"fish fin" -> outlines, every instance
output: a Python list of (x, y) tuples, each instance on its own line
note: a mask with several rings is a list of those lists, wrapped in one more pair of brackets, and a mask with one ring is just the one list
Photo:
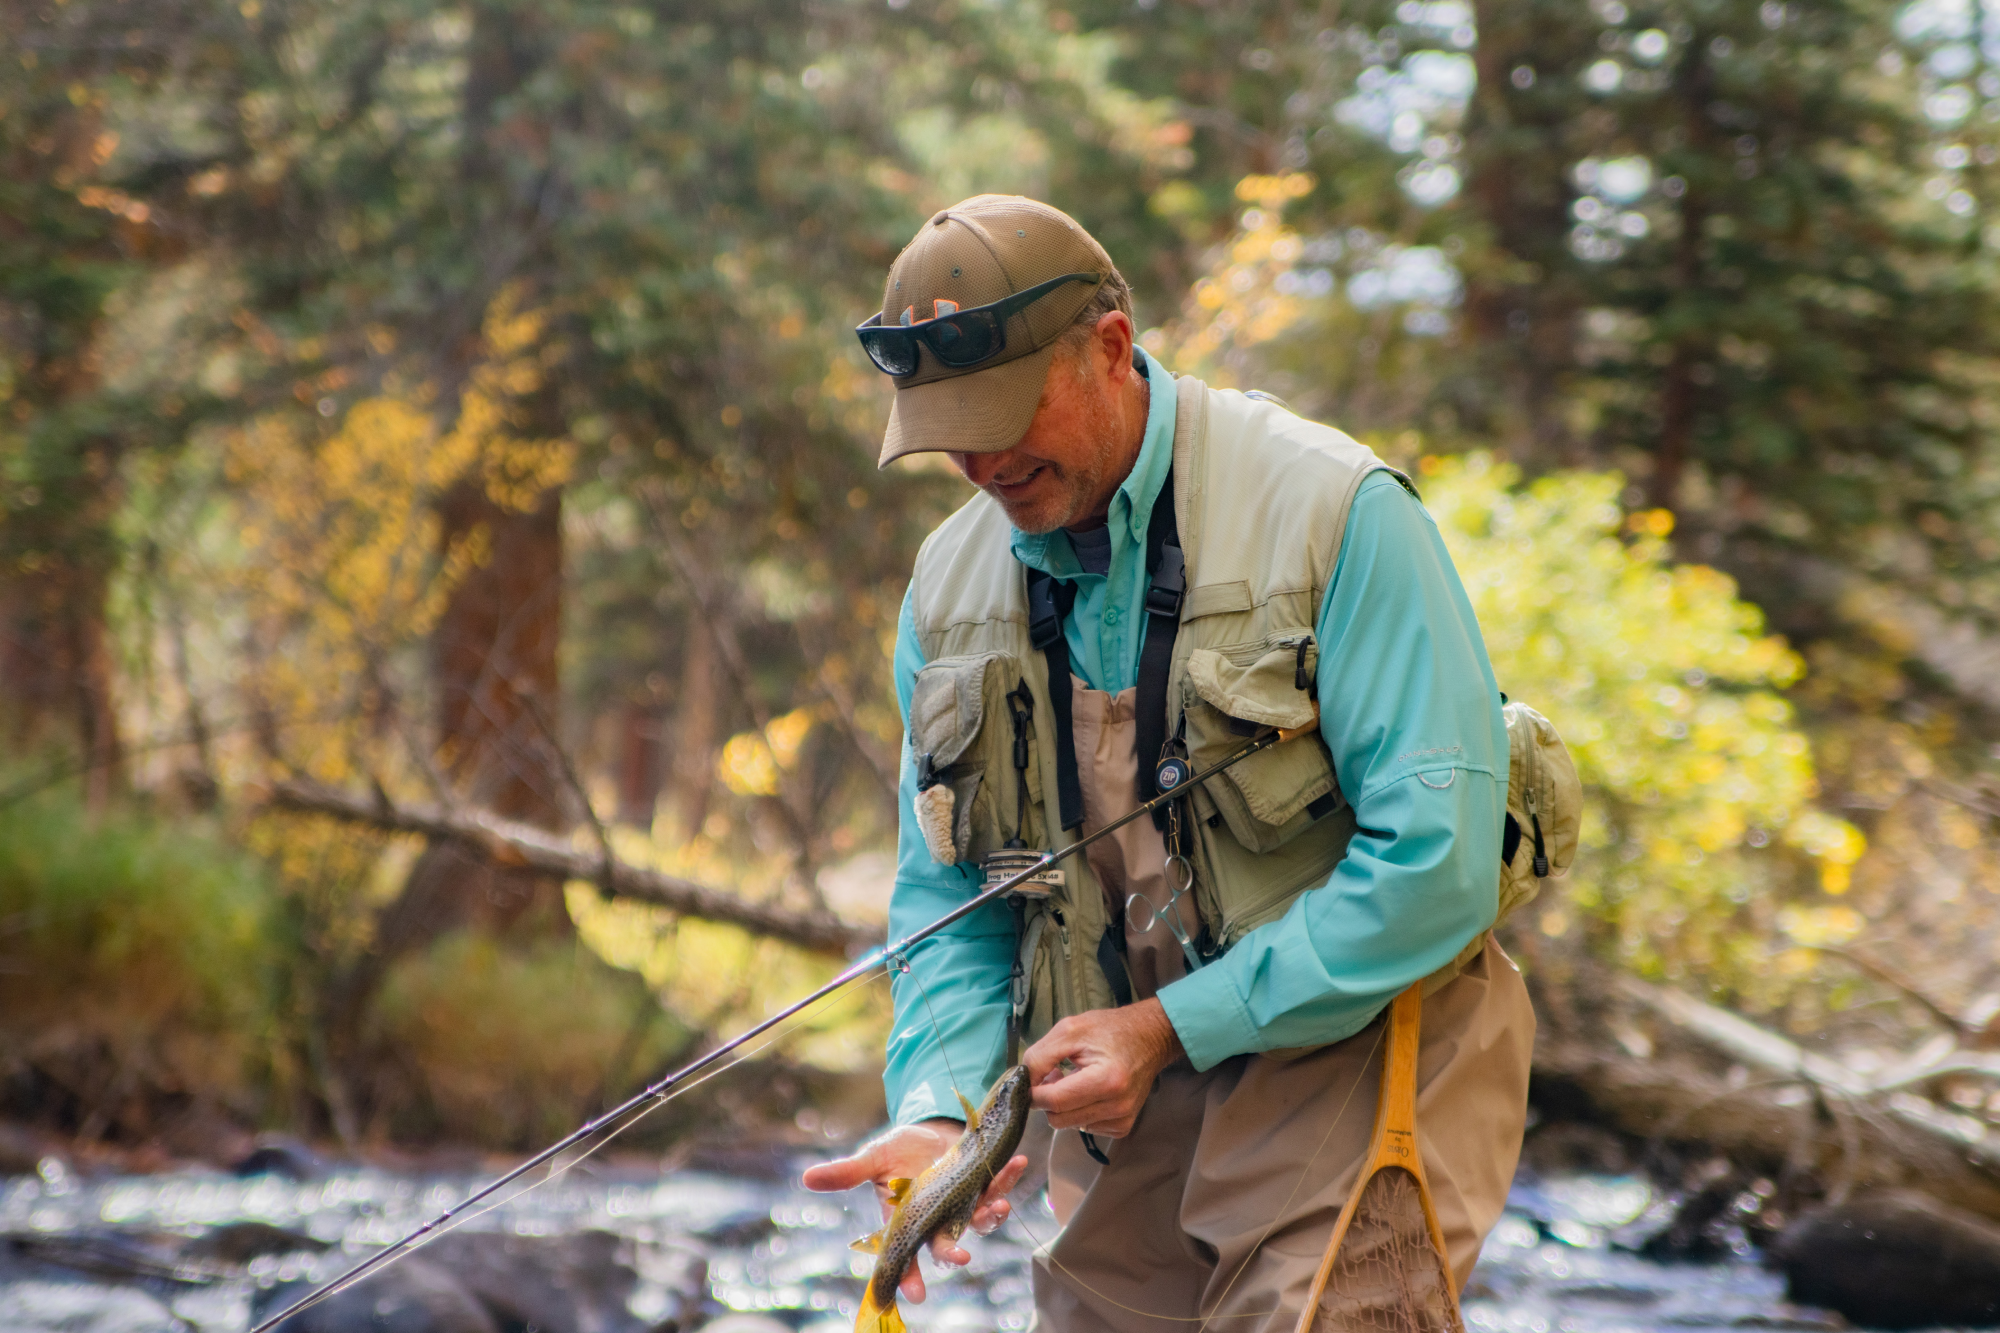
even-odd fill
[(913, 1182), (911, 1178), (892, 1178), (887, 1183), (887, 1187), (890, 1193), (892, 1206), (900, 1206), (908, 1196)]
[(864, 1293), (855, 1328), (857, 1333), (906, 1333), (906, 1327), (892, 1293), (886, 1306), (877, 1305), (873, 1282)]
[(980, 1117), (978, 1108), (960, 1091), (954, 1091), (966, 1115), (966, 1125), (967, 1131), (975, 1130), (979, 1124)]
[(858, 1252), (868, 1254), (880, 1254), (885, 1243), (886, 1233), (886, 1228), (851, 1242), (850, 1248)]
[(952, 1243), (957, 1244), (963, 1235), (969, 1223), (969, 1219), (962, 1219), (951, 1223), (943, 1229), (942, 1234), (946, 1235)]

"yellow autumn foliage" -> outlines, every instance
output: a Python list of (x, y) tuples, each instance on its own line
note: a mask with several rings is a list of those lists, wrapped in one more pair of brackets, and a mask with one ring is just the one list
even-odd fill
[(1866, 845), (1853, 826), (1811, 805), (1816, 789), (1808, 744), (1780, 690), (1799, 679), (1804, 665), (1781, 639), (1766, 634), (1758, 608), (1738, 599), (1732, 579), (1708, 567), (1670, 563), (1663, 514), (1625, 515), (1618, 502), (1624, 479), (1614, 474), (1558, 473), (1522, 486), (1517, 468), (1478, 453), (1422, 461), (1419, 481), (1472, 599), (1502, 690), (1544, 711), (1567, 739), (1587, 791), (1584, 850), (1577, 865), (1544, 905), (1545, 928), (1560, 934), (1569, 908), (1582, 911), (1621, 959), (1644, 969), (1734, 985), (1754, 984), (1774, 937), (1796, 925), (1801, 943), (1828, 940), (1848, 918), (1779, 912), (1800, 895), (1798, 854), (1816, 863), (1822, 885), (1834, 890)]
[(801, 708), (772, 719), (763, 730), (746, 731), (731, 737), (722, 748), (717, 767), (718, 773), (728, 788), (741, 796), (776, 796), (779, 791), (780, 772), (793, 767), (816, 719), (813, 708)]
[(1282, 205), (1309, 192), (1315, 183), (1309, 174), (1296, 174), (1246, 177), (1236, 188), (1238, 198), (1252, 205), (1241, 217), (1239, 229), (1217, 262), (1192, 286), (1188, 314), (1153, 351), (1168, 357), (1183, 372), (1196, 373), (1216, 387), (1237, 387), (1221, 355), (1228, 349), (1247, 349), (1282, 336), (1306, 318), (1307, 305), (1301, 297), (1281, 291), (1276, 279), (1293, 268), (1303, 254), (1303, 242), (1296, 232), (1282, 223)]
[(228, 440), (224, 463), (239, 517), (235, 589), (262, 648), (250, 687), (272, 719), (274, 738), (292, 764), (327, 780), (347, 779), (364, 767), (355, 749), (392, 686), (388, 664), (434, 625), (454, 584), (487, 555), (485, 534), (477, 531), (443, 549), (435, 504), (451, 486), (475, 479), (495, 503), (520, 510), (569, 476), (575, 449), (567, 441), (524, 434), (524, 399), (542, 389), (547, 315), (518, 309), (518, 292), (509, 288), (492, 302), (482, 326), (482, 355), (461, 390), (454, 419), (442, 423), (429, 388), (366, 397), (349, 407), (329, 436), (313, 418), (294, 411), (267, 414)]

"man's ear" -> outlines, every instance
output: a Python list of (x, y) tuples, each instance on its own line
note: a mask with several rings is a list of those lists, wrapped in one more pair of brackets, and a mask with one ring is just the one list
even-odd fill
[(1131, 318), (1122, 311), (1112, 310), (1100, 317), (1096, 327), (1096, 351), (1103, 360), (1102, 369), (1112, 386), (1117, 388), (1133, 370), (1134, 356), (1133, 352), (1134, 336)]

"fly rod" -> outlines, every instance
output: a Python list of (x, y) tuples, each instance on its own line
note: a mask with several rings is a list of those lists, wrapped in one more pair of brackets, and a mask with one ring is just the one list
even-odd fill
[(1318, 722), (1296, 728), (1268, 730), (1206, 769), (1145, 802), (1105, 826), (1059, 850), (1045, 851), (1032, 863), (902, 939), (870, 953), (813, 992), (633, 1095), (620, 1105), (596, 1117), (417, 1228), (255, 1326), (249, 1333), (272, 1333), (282, 1322), (349, 1288), (420, 1245), (424, 1239), (468, 1209), (639, 1108), (768, 1031), (902, 955), (915, 946), (1062, 861), (1082, 851), (1140, 817), (1145, 816), (1247, 757), (1311, 731)]

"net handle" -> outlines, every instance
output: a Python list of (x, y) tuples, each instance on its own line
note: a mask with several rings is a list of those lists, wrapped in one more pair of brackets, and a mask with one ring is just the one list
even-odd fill
[(1295, 1333), (1309, 1333), (1339, 1253), (1370, 1181), (1384, 1169), (1397, 1168), (1408, 1171), (1416, 1182), (1427, 1230), (1450, 1282), (1452, 1270), (1419, 1151), (1416, 1130), (1416, 1077), (1421, 1034), (1422, 984), (1419, 980), (1396, 997), (1389, 1008), (1388, 1029), (1375, 1125), (1368, 1151), (1352, 1191), (1335, 1224), (1331, 1238), (1302, 1307)]

